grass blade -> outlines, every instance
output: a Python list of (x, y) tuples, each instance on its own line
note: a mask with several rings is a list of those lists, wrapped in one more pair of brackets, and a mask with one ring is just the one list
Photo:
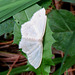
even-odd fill
[[(13, 4), (13, 7), (9, 7), (9, 8), (0, 12), (0, 22), (1, 22), (10, 17), (22, 10), (34, 4), (40, 0), (26, 0), (28, 1), (23, 0), (22, 4), (17, 5), (16, 3), (15, 7)], [(25, 2), (24, 3), (24, 1), (25, 1)]]

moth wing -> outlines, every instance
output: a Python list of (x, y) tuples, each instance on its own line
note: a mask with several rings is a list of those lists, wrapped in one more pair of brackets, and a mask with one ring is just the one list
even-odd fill
[(44, 8), (41, 9), (35, 13), (34, 14), (31, 19), (32, 22), (36, 31), (37, 33), (38, 31), (38, 36), (41, 36), (39, 38), (43, 37), (45, 30), (46, 26), (46, 22), (47, 18), (45, 14), (46, 13)]
[(45, 14), (45, 9), (43, 8), (34, 13), (30, 21), (26, 22), (22, 25), (21, 30), (22, 37), (34, 39), (34, 38), (38, 39), (42, 39), (45, 31), (46, 26), (46, 22), (47, 18)]
[(21, 29), (21, 34), (23, 38), (27, 38), (30, 39), (28, 38), (33, 39), (38, 38), (37, 35), (37, 33), (34, 27), (33, 26), (32, 22), (31, 21), (27, 21), (29, 22), (24, 22), (26, 23), (22, 24)]
[(19, 47), (23, 49), (22, 50), (25, 54), (26, 52), (26, 54), (28, 58), (29, 63), (36, 69), (40, 66), (42, 60), (42, 56), (43, 48), (42, 43), (40, 42), (35, 41), (26, 39), (24, 38), (25, 39), (21, 39), (19, 46)]
[(27, 22), (22, 25), (21, 30), (22, 38), (19, 44), (19, 48), (22, 48), (22, 51), (27, 54), (28, 60), (31, 65), (36, 69), (40, 66), (42, 59), (43, 46), (42, 45), (42, 39), (45, 31), (46, 25), (46, 18), (47, 20), (45, 13), (45, 9), (43, 9), (45, 8), (41, 9), (35, 13), (34, 14), (31, 19), (31, 20)]

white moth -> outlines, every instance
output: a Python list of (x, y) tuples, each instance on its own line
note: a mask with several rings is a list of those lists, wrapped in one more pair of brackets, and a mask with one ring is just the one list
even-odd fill
[(22, 36), (21, 40), (19, 44), (19, 48), (22, 48), (22, 50), (25, 54), (26, 52), (26, 54), (28, 58), (29, 63), (36, 69), (40, 66), (42, 60), (43, 46), (42, 42), (43, 40), (44, 32), (45, 34), (46, 22), (47, 18), (45, 14), (45, 9), (43, 8), (34, 13), (30, 21), (24, 23), (21, 28), (21, 32)]

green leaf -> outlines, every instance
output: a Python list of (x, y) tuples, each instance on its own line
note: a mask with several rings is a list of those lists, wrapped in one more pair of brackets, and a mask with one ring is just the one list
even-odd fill
[(0, 3), (0, 22), (1, 22), (10, 17), (22, 10), (26, 8), (39, 1), (40, 0), (13, 0), (9, 1), (11, 0), (8, 0), (4, 1), (6, 0), (1, 0)]
[(64, 58), (59, 57), (61, 58), (57, 58), (53, 59), (53, 61), (55, 65), (61, 63), (63, 59)]
[(65, 55), (62, 62), (61, 67), (59, 73), (59, 75), (60, 75), (62, 70), (63, 64), (65, 61), (69, 51), (72, 45), (75, 44), (74, 41), (75, 43), (75, 31), (74, 31), (68, 44), (67, 45), (65, 51), (66, 49)]
[[(52, 32), (49, 27), (49, 23), (48, 25), (49, 21), (48, 19), (47, 21), (47, 25), (45, 34), (44, 39), (43, 41), (44, 45), (43, 55), (42, 62), (41, 66), (37, 69), (34, 69), (29, 63), (29, 61), (26, 66), (28, 66), (27, 69), (27, 71), (32, 71), (36, 73), (38, 75), (38, 74), (41, 75), (41, 74), (44, 75), (49, 75), (50, 71), (50, 65), (54, 65), (54, 64), (51, 58), (53, 57), (51, 56), (53, 56), (51, 51), (51, 47), (54, 41), (53, 37), (52, 36)], [(33, 6), (15, 15), (14, 14), (14, 18), (16, 22), (14, 33), (14, 43), (20, 44), (19, 43), (19, 42), (21, 38), (21, 32), (20, 34), (21, 31), (20, 30), (21, 24), (25, 23), (26, 21), (30, 20), (31, 16), (32, 18), (33, 13), (34, 13), (41, 8), (41, 7), (36, 4), (36, 5)], [(34, 11), (31, 11), (32, 10)], [(18, 28), (20, 29), (17, 29)], [(48, 63), (49, 62), (51, 63)]]
[(50, 20), (50, 26), (52, 30), (53, 32), (54, 30), (54, 34), (53, 35), (57, 42), (53, 45), (54, 47), (60, 50), (63, 50), (65, 53), (65, 55), (62, 62), (59, 74), (60, 75), (60, 74), (62, 71), (63, 64), (67, 56), (68, 53), (71, 57), (72, 56), (75, 55), (75, 50), (74, 52), (75, 46), (74, 48), (75, 42), (75, 35), (74, 37), (75, 34), (73, 34), (75, 30), (75, 24), (74, 26), (75, 22), (75, 17), (72, 15), (73, 14), (68, 11), (64, 10), (56, 10), (54, 11), (48, 15)]
[(13, 31), (15, 22), (13, 19), (14, 18), (11, 18), (1, 23), (0, 24), (0, 36), (4, 34), (11, 33)]
[[(34, 72), (38, 75), (49, 75), (50, 71), (50, 65), (54, 65), (53, 61), (52, 60), (52, 55), (53, 57), (51, 50), (51, 48), (54, 41), (55, 43), (55, 41), (52, 36), (52, 32), (49, 27), (49, 20), (47, 20), (47, 23), (46, 30), (43, 42), (44, 46), (43, 53), (42, 61), (41, 65), (37, 70), (33, 69)], [(32, 71), (32, 68), (30, 68), (30, 71)]]
[(37, 3), (46, 9), (48, 9), (52, 2), (52, 0), (41, 0), (41, 1)]
[[(50, 26), (53, 32), (54, 32), (53, 35), (53, 36), (56, 41), (57, 42), (52, 45), (56, 48), (56, 49), (61, 50), (65, 52), (66, 52), (66, 47), (68, 44), (74, 31), (75, 31), (75, 16), (73, 14), (66, 10), (56, 10), (52, 11), (52, 12), (48, 14), (48, 16), (50, 20)], [(70, 50), (68, 52), (69, 55), (71, 56), (75, 55), (75, 49), (74, 51), (75, 47), (73, 42), (72, 47), (70, 44)]]
[(66, 2), (75, 3), (75, 0), (63, 0), (61, 1)]
[[(53, 55), (52, 54), (51, 48), (53, 43), (55, 42), (54, 38), (52, 36), (53, 33), (49, 27), (49, 19), (47, 19), (46, 32), (45, 31), (44, 42), (43, 40), (44, 47), (43, 58), (47, 61), (49, 61), (44, 63), (51, 65), (53, 64), (52, 59), (51, 59)], [(52, 63), (47, 63), (50, 62)]]
[[(31, 16), (32, 18), (33, 13), (34, 13), (41, 8), (41, 7), (36, 4), (37, 5), (34, 5), (31, 7), (21, 12), (20, 12), (13, 16), (16, 22), (15, 26), (14, 27), (14, 43), (19, 44), (19, 42), (21, 38), (21, 33), (20, 29), (22, 24), (29, 20), (30, 20)], [(35, 8), (36, 6), (36, 10)], [(35, 11), (32, 11), (33, 10)]]
[[(62, 68), (61, 75), (65, 72), (66, 69), (68, 69), (75, 64), (75, 55), (67, 59), (65, 63), (64, 63)], [(58, 75), (59, 73), (60, 67), (58, 70), (53, 73), (53, 75)], [(70, 64), (70, 62), (71, 62), (71, 63)]]

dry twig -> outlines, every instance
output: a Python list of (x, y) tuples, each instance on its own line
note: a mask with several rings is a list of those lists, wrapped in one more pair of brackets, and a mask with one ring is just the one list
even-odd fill
[(4, 42), (0, 43), (0, 45), (4, 45), (13, 43), (13, 40), (10, 41), (6, 42)]
[(20, 57), (19, 55), (16, 60), (14, 62), (9, 69), (9, 72), (6, 74), (9, 75), (13, 67), (19, 59)]

